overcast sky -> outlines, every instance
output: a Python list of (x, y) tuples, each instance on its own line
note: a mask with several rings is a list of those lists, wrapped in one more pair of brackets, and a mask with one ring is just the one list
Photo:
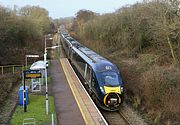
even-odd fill
[(49, 16), (55, 19), (56, 18), (64, 17), (75, 16), (75, 14), (78, 10), (82, 9), (86, 9), (91, 10), (100, 14), (105, 13), (113, 12), (121, 7), (129, 4), (133, 4), (137, 2), (137, 1), (140, 2), (143, 0), (0, 0), (0, 5), (2, 5), (6, 7), (13, 8), (14, 5), (16, 5), (19, 7), (21, 7), (27, 5), (38, 5), (48, 10), (49, 12)]

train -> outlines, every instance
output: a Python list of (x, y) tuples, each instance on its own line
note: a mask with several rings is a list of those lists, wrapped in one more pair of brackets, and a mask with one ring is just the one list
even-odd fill
[(61, 42), (68, 59), (72, 65), (89, 94), (97, 106), (105, 110), (110, 111), (118, 111), (123, 101), (124, 96), (124, 91), (123, 82), (121, 74), (116, 65), (111, 62), (83, 45), (70, 36), (67, 32), (60, 32)]

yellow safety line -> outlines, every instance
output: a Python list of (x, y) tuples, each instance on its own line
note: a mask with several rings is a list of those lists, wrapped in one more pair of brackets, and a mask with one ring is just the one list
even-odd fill
[(83, 117), (85, 121), (86, 125), (88, 125), (88, 123), (85, 113), (84, 113), (82, 108), (81, 107), (79, 102), (74, 91), (70, 81), (68, 78), (68, 76), (63, 63), (62, 62), (60, 58), (60, 61), (65, 74), (67, 80), (73, 94), (77, 103)]

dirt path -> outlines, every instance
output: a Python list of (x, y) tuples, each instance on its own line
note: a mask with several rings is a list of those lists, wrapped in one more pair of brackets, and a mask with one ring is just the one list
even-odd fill
[(17, 84), (13, 89), (12, 91), (8, 96), (6, 100), (3, 104), (2, 106), (1, 104), (0, 111), (0, 125), (9, 125), (10, 123), (10, 121), (12, 114), (14, 111), (16, 107), (18, 100), (18, 90), (19, 86)]

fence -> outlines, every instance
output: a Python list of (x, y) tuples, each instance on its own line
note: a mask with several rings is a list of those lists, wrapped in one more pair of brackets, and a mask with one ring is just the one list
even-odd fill
[(22, 65), (7, 65), (5, 66), (0, 66), (1, 75), (0, 73), (0, 75), (4, 76), (2, 75), (9, 73), (10, 73), (14, 74), (18, 72), (22, 72), (24, 70), (24, 66)]

